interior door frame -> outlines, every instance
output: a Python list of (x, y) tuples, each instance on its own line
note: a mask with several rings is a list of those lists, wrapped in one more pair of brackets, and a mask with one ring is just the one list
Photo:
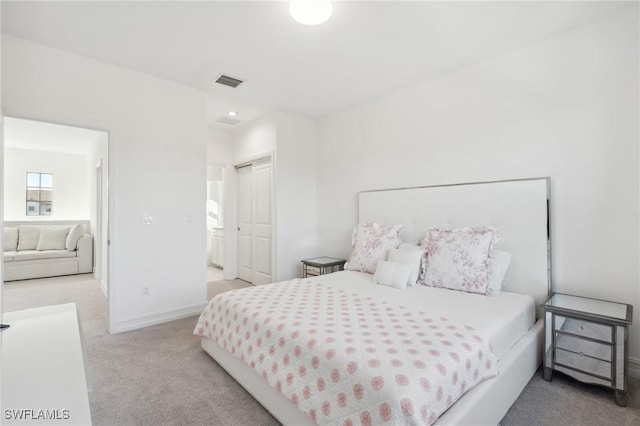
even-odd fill
[[(253, 166), (252, 162), (235, 168), (237, 180), (236, 237), (237, 244), (236, 251), (237, 277), (242, 280), (254, 283), (254, 270), (255, 266), (254, 251), (254, 237), (255, 209), (253, 195), (255, 191), (254, 185)], [(245, 199), (249, 202), (245, 209), (241, 208)], [(248, 257), (247, 266), (243, 260)], [(243, 219), (246, 213), (247, 220)]]
[(277, 231), (276, 200), (276, 160), (273, 150), (266, 153), (249, 157), (241, 161), (234, 162), (233, 169), (234, 176), (233, 183), (233, 189), (236, 200), (235, 199), (236, 208), (233, 223), (225, 222), (225, 237), (227, 234), (227, 225), (228, 223), (235, 243), (234, 257), (235, 277), (238, 277), (239, 264), (238, 259), (238, 252), (239, 248), (238, 243), (238, 208), (237, 210), (239, 188), (238, 185), (238, 169), (257, 162), (269, 160), (271, 167), (271, 217), (272, 221), (271, 236), (271, 277), (274, 282), (277, 281), (277, 272), (276, 267), (277, 263), (276, 240)]
[(102, 261), (102, 240), (103, 232), (102, 234), (103, 219), (102, 215), (103, 207), (103, 188), (104, 188), (102, 180), (103, 170), (103, 162), (101, 157), (95, 166), (95, 177), (96, 179), (95, 184), (96, 198), (95, 202), (96, 214), (96, 235), (94, 238), (94, 275), (98, 269), (101, 277), (103, 268)]
[[(107, 190), (106, 202), (108, 203), (108, 218), (102, 227), (106, 227), (107, 237), (106, 245), (107, 249), (107, 302), (107, 330), (109, 334), (115, 333), (117, 321), (115, 316), (116, 308), (116, 296), (117, 290), (113, 284), (115, 280), (115, 265), (112, 261), (114, 252), (116, 248), (112, 241), (115, 227), (115, 197), (114, 184), (116, 175), (113, 163), (115, 155), (115, 146), (114, 139), (120, 134), (118, 125), (97, 120), (92, 120), (85, 117), (72, 117), (51, 111), (37, 111), (29, 109), (22, 110), (9, 108), (2, 108), (2, 139), (4, 135), (4, 118), (8, 117), (27, 120), (104, 132), (107, 136), (107, 147), (108, 157), (106, 186)], [(4, 167), (2, 167), (2, 189), (4, 189)], [(0, 293), (4, 287), (4, 276), (0, 282)], [(1, 146), (3, 155), (5, 147), (3, 138)], [(4, 217), (4, 212), (2, 213), (2, 225)], [(1, 307), (0, 312), (3, 312)]]

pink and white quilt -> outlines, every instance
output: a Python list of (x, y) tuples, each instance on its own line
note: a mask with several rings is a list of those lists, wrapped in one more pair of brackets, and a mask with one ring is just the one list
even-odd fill
[(225, 292), (212, 299), (199, 318), (193, 334), (211, 339), (247, 364), (316, 423), (347, 426), (381, 424), (431, 424), (461, 396), (480, 382), (498, 374), (497, 361), (486, 338), (480, 335), (471, 324), (465, 324), (443, 316), (434, 316), (425, 311), (410, 309), (385, 300), (379, 300), (346, 290), (322, 284), (314, 279), (298, 279), (290, 281)]

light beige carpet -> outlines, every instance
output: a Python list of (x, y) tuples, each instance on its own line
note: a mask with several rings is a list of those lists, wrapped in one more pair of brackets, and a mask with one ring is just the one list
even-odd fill
[[(88, 360), (87, 371), (93, 390), (89, 395), (93, 425), (278, 425), (277, 421), (265, 410), (233, 379), (200, 348), (200, 339), (191, 334), (198, 317), (189, 318), (118, 335), (108, 335), (106, 331), (106, 302), (97, 281), (88, 275), (6, 283), (3, 294), (5, 311), (10, 311), (52, 304), (76, 302), (82, 323)], [(225, 290), (249, 285), (245, 281), (218, 284), (211, 289), (212, 294)]]
[[(84, 331), (88, 358), (87, 370), (93, 386), (90, 399), (94, 425), (278, 425), (277, 421), (201, 349), (199, 339), (191, 334), (197, 317), (185, 319), (117, 335), (107, 335), (106, 330), (106, 301), (96, 281), (87, 275), (73, 277), (5, 283), (4, 302), (6, 311), (72, 301), (77, 302)], [(588, 386), (557, 374), (551, 383), (544, 382), (539, 371), (501, 422), (501, 426), (583, 425), (587, 426), (620, 425), (640, 425), (640, 381), (632, 379), (628, 408), (617, 407), (613, 401), (612, 391), (594, 386)], [(243, 280), (213, 282), (208, 284), (208, 294), (212, 296), (221, 292), (250, 285)]]

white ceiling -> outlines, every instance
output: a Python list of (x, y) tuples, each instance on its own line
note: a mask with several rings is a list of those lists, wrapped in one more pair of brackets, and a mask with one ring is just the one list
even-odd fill
[(18, 148), (54, 152), (61, 152), (82, 155), (88, 155), (93, 148), (95, 142), (99, 141), (104, 132), (87, 129), (9, 117), (4, 117), (4, 142), (6, 147)]
[[(318, 119), (354, 107), (390, 92), (483, 60), (629, 7), (629, 2), (455, 2), (394, 2), (335, 2), (333, 16), (324, 24), (312, 28), (299, 24), (289, 17), (287, 1), (178, 2), (36, 2), (3, 0), (1, 32), (177, 82), (209, 92), (209, 119), (212, 124), (230, 109), (239, 111), (238, 119), (246, 122), (273, 109)], [(221, 73), (247, 80), (238, 89), (212, 84), (213, 80)]]

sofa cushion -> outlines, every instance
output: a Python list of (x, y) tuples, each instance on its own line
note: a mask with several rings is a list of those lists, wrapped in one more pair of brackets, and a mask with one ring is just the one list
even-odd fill
[(38, 244), (40, 233), (41, 228), (36, 226), (19, 226), (19, 234), (18, 251), (29, 250), (35, 250)]
[(26, 251), (20, 251), (15, 254), (13, 258), (15, 262), (28, 260), (43, 259), (65, 258), (69, 258), (76, 257), (76, 251), (58, 250), (47, 250), (43, 251), (33, 250), (28, 250)]
[(4, 263), (5, 262), (10, 262), (14, 260), (14, 257), (17, 252), (18, 251), (12, 250), (8, 251), (4, 251), (3, 256)]
[(39, 240), (36, 249), (40, 251), (47, 250), (66, 250), (66, 241), (68, 233), (70, 228), (66, 227), (53, 228), (49, 228), (43, 227), (41, 230)]
[(68, 234), (66, 238), (66, 250), (76, 250), (78, 240), (84, 235), (84, 230), (82, 224), (77, 224), (72, 227)]
[(4, 251), (13, 251), (17, 250), (19, 233), (19, 229), (16, 227), (5, 227), (3, 230), (3, 241)]

